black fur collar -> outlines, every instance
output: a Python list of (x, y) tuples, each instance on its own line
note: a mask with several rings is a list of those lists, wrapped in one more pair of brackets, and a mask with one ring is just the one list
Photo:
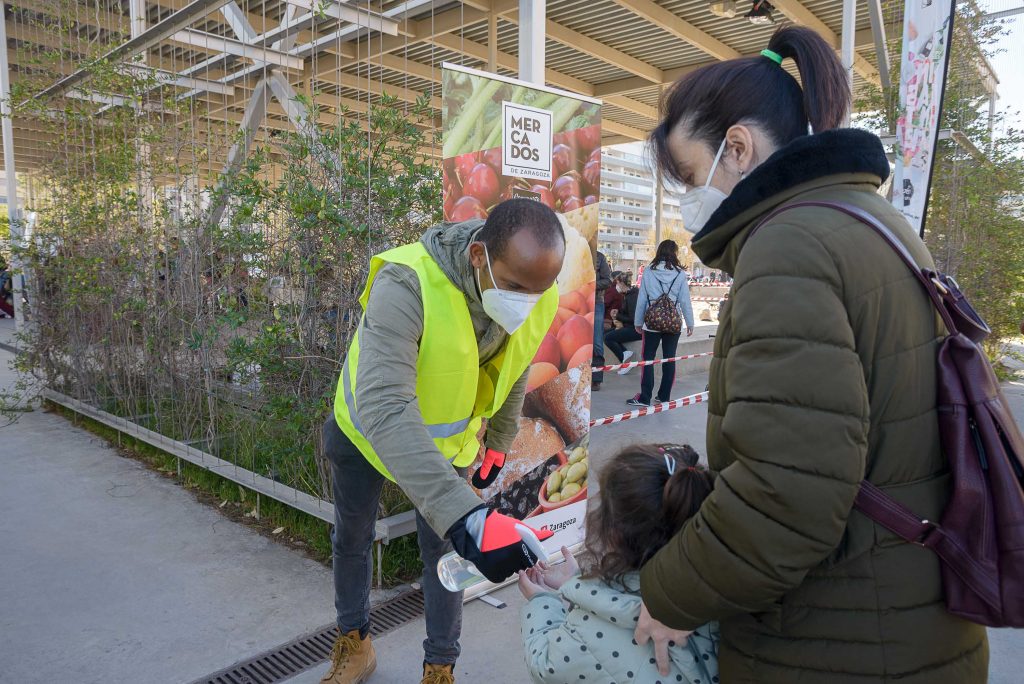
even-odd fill
[(876, 135), (857, 129), (838, 129), (799, 138), (777, 151), (740, 183), (710, 218), (704, 228), (693, 238), (694, 243), (747, 210), (798, 185), (824, 177), (843, 174), (869, 174), (877, 176), (880, 184), (888, 178), (890, 171), (889, 163), (880, 140)]

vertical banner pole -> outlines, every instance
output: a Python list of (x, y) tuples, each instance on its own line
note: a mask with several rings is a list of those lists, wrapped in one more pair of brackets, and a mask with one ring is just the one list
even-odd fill
[(17, 193), (17, 180), (13, 132), (13, 115), (11, 107), (10, 75), (7, 50), (6, 18), (0, 14), (0, 45), (5, 46), (0, 52), (0, 111), (4, 160), (8, 212), (12, 249), (13, 293), (13, 302), (16, 330), (21, 331), (24, 323), (24, 314), (22, 302), (22, 294), (24, 279), (20, 271), (20, 260), (16, 255), (17, 248), (21, 246), (22, 226)]
[(955, 0), (936, 0), (928, 5), (915, 2), (906, 3), (903, 23), (902, 60), (900, 72), (900, 99), (896, 133), (893, 202), (923, 238), (943, 102), (955, 13)]
[(546, 0), (519, 0), (519, 79), (536, 85), (543, 85), (545, 81), (546, 6)]
[[(853, 69), (855, 54), (856, 12), (856, 0), (843, 0), (843, 6), (841, 40), (841, 61), (846, 71), (851, 90), (853, 85)], [(844, 122), (847, 127), (850, 123), (850, 112), (847, 112)]]

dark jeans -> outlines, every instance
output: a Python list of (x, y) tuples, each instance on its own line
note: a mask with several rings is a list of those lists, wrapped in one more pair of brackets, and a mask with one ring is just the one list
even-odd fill
[[(333, 562), (337, 624), (342, 633), (358, 629), (364, 634), (369, 630), (370, 614), (369, 598), (372, 574), (372, 547), (381, 491), (385, 479), (365, 458), (339, 428), (332, 414), (327, 420), (323, 428), (325, 454), (331, 462), (335, 508), (335, 525), (332, 531)], [(448, 592), (441, 584), (436, 574), (437, 561), (452, 549), (450, 542), (439, 537), (417, 511), (416, 517), (419, 547), (424, 565), (423, 586), (427, 638), (423, 643), (426, 662), (438, 664), (454, 664), (460, 652), (459, 636), (461, 632), (463, 593)]]
[(604, 339), (605, 347), (619, 358), (620, 362), (624, 362), (623, 357), (625, 350), (623, 344), (640, 340), (643, 338), (632, 325), (625, 327), (611, 330), (605, 333)]
[[(662, 358), (670, 358), (676, 355), (680, 333), (670, 334), (644, 331), (642, 351), (643, 360), (648, 361), (655, 359), (659, 346), (662, 350)], [(659, 364), (662, 370), (662, 375), (657, 398), (661, 402), (670, 401), (675, 377), (676, 362)], [(644, 366), (642, 375), (640, 401), (644, 403), (651, 403), (652, 392), (654, 385), (654, 366)]]

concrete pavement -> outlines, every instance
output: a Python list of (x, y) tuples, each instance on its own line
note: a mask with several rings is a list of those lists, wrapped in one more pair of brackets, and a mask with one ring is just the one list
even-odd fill
[[(36, 410), (0, 431), (0, 683), (21, 684), (41, 682), (164, 683), (187, 682), (333, 621), (332, 578), (330, 569), (223, 517), (217, 510), (199, 503), (182, 487), (131, 459), (122, 457), (104, 442), (57, 415)], [(9, 352), (0, 351), (0, 386), (10, 387)]]
[[(171, 481), (118, 454), (105, 443), (55, 415), (35, 411), (1, 431), (0, 480), (0, 683), (31, 684), (38, 682), (187, 682), (328, 624), (333, 616), (330, 570), (221, 516)], [(527, 681), (518, 634), (518, 608), (523, 602), (514, 585), (495, 594), (509, 604), (501, 611), (477, 600), (466, 605), (462, 656), (456, 670), (461, 683), (518, 684)], [(594, 430), (594, 468), (625, 444), (640, 441), (690, 442), (702, 452), (706, 406), (698, 405)], [(370, 683), (418, 682), (424, 626), (420, 618), (377, 640), (380, 667)], [(991, 630), (991, 684), (1015, 684), (1024, 670), (1024, 631)], [(636, 370), (626, 377), (607, 374), (604, 389), (594, 397), (595, 417), (627, 411), (625, 400), (636, 392), (640, 376)], [(1024, 378), (1005, 387), (1016, 417), (1024, 423)], [(706, 375), (679, 376), (674, 397), (703, 391)], [(0, 387), (10, 386), (13, 377), (6, 367), (10, 356), (0, 351)], [(290, 680), (301, 684), (318, 682), (326, 664)]]

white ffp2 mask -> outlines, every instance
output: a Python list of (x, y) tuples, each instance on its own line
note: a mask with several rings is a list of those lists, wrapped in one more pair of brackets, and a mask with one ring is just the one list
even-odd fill
[(485, 243), (485, 256), (493, 288), (484, 291), (480, 282), (479, 269), (477, 269), (477, 281), (481, 294), (482, 305), (486, 314), (510, 334), (520, 328), (542, 296), (538, 294), (528, 294), (515, 292), (498, 288), (495, 281), (487, 248)]
[(710, 185), (711, 181), (724, 152), (726, 143), (723, 139), (704, 186), (699, 188), (693, 188), (682, 194), (679, 201), (679, 207), (684, 229), (693, 234), (699, 233), (713, 214), (728, 196), (720, 190)]

